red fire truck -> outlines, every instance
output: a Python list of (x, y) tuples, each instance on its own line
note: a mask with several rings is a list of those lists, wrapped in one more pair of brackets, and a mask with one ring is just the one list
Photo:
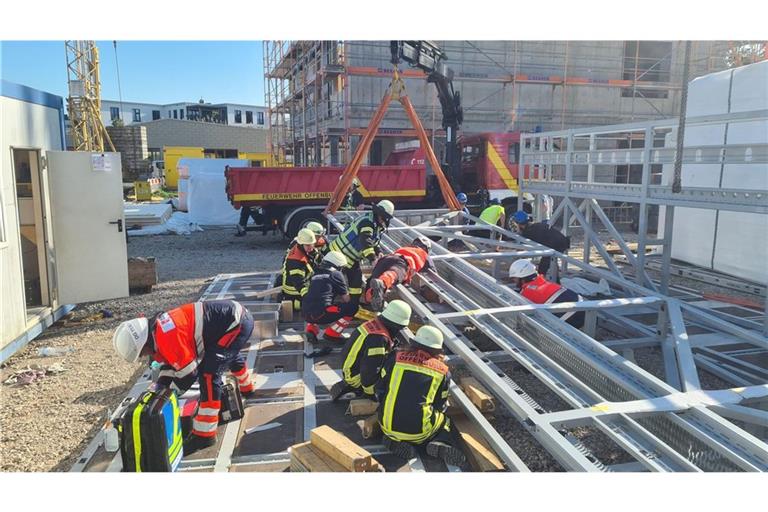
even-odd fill
[[(344, 167), (259, 167), (237, 168), (229, 167), (225, 170), (227, 195), (234, 208), (247, 206), (261, 209), (266, 224), (276, 226), (290, 238), (310, 221), (324, 222), (322, 213), (343, 171)], [(491, 198), (500, 198), (509, 218), (518, 208), (517, 161), (520, 133), (484, 133), (475, 135), (466, 135), (459, 140), (462, 157), (461, 173), (458, 188), (469, 195), (470, 212), (477, 214)], [(361, 192), (368, 203), (384, 199), (391, 199), (398, 208), (433, 208), (442, 206), (442, 198), (434, 175), (427, 169), (423, 151), (419, 148), (404, 148), (393, 151), (382, 166), (362, 166), (358, 174)]]

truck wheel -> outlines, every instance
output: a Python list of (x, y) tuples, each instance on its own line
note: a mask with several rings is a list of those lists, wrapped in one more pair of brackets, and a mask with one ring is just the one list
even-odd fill
[(291, 238), (295, 237), (300, 229), (304, 228), (309, 222), (318, 222), (326, 227), (327, 221), (320, 211), (322, 210), (305, 210), (307, 211), (298, 212), (290, 221), (287, 231), (287, 235)]

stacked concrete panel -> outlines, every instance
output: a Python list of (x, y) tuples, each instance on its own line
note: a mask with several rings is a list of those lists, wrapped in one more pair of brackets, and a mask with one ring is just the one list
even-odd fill
[(141, 126), (125, 126), (121, 127), (106, 127), (116, 151), (121, 154), (121, 158), (124, 182), (131, 182), (139, 179), (148, 174), (149, 159), (148, 148), (147, 131), (145, 127)]

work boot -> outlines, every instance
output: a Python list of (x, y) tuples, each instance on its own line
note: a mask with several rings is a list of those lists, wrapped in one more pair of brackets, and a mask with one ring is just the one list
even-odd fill
[(206, 437), (190, 434), (183, 442), (183, 447), (184, 455), (190, 455), (200, 450), (213, 446), (217, 443), (217, 436)]
[(462, 465), (466, 461), (464, 454), (458, 449), (443, 441), (437, 440), (433, 440), (427, 444), (426, 449), (427, 454), (433, 457), (442, 459), (447, 464), (458, 466)]
[(417, 456), (415, 447), (409, 443), (394, 440), (384, 435), (382, 442), (385, 448), (394, 455), (407, 461)]
[(370, 304), (373, 311), (378, 312), (383, 311), (384, 301), (384, 294), (386, 293), (386, 289), (384, 283), (379, 279), (372, 279), (370, 285), (371, 296), (370, 300)]
[(338, 401), (341, 397), (350, 392), (355, 391), (355, 389), (343, 380), (333, 384), (330, 390), (330, 394), (331, 398), (334, 403)]
[(319, 341), (316, 334), (313, 332), (306, 332), (305, 334), (307, 342), (313, 345), (318, 343)]
[(317, 325), (311, 323), (307, 323), (305, 329), (305, 333), (306, 339), (310, 344), (314, 344), (318, 343), (318, 339), (317, 335), (319, 334), (319, 329)]
[(242, 225), (236, 224), (237, 232), (235, 235), (237, 237), (241, 237), (245, 236), (246, 232)]

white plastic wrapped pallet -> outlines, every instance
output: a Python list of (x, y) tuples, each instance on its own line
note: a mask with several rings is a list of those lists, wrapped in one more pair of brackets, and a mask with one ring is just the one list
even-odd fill
[[(672, 258), (768, 285), (768, 215), (685, 208), (675, 208), (672, 248)], [(758, 63), (700, 77), (689, 83), (687, 117), (761, 110), (768, 108), (768, 60)], [(716, 187), (730, 189), (768, 190), (768, 166), (761, 164), (684, 164), (682, 170), (682, 187)], [(713, 126), (686, 126), (684, 146), (763, 143), (768, 142), (768, 121), (756, 121), (724, 124)], [(663, 169), (664, 183), (671, 183), (673, 166), (669, 165)], [(675, 131), (668, 139), (667, 145), (675, 146)], [(660, 214), (660, 231), (663, 226), (664, 214), (662, 207)]]
[(226, 183), (224, 175), (225, 166), (236, 167), (248, 167), (248, 161), (236, 159), (181, 159), (178, 165), (188, 167), (188, 176), (187, 183), (186, 202), (190, 221), (203, 226), (234, 226), (239, 220), (239, 210), (235, 210), (227, 198), (225, 189)]

